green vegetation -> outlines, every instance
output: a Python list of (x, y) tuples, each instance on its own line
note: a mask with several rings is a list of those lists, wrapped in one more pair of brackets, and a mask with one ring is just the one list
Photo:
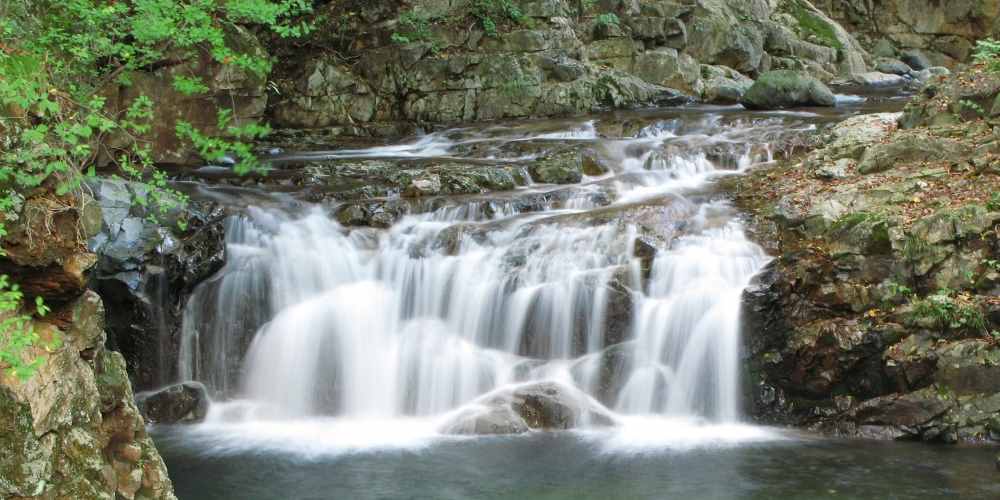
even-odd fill
[(929, 320), (943, 330), (970, 330), (978, 332), (986, 332), (987, 326), (986, 319), (981, 308), (970, 296), (947, 289), (940, 289), (935, 293), (924, 298), (913, 301), (913, 313), (916, 318)]
[(1000, 192), (993, 192), (989, 200), (987, 201), (986, 208), (991, 211), (1000, 211)]
[(472, 0), (471, 7), (471, 13), (488, 36), (494, 37), (498, 35), (498, 26), (506, 22), (523, 22), (525, 17), (513, 0)]
[(617, 15), (613, 13), (606, 13), (596, 16), (596, 22), (597, 26), (606, 27), (619, 26), (620, 21)]
[(791, 5), (791, 13), (798, 23), (802, 31), (806, 33), (814, 36), (824, 45), (840, 50), (844, 48), (843, 44), (837, 37), (834, 26), (813, 12), (803, 4), (796, 2)]
[(394, 43), (403, 44), (430, 40), (434, 37), (431, 29), (432, 19), (425, 13), (411, 10), (404, 13), (399, 17), (399, 29), (391, 34), (391, 39)]
[[(108, 108), (107, 97), (119, 86), (129, 86), (135, 73), (169, 67), (184, 67), (185, 62), (207, 57), (215, 63), (264, 78), (270, 71), (272, 60), (239, 44), (236, 34), (246, 27), (269, 31), (283, 37), (296, 37), (308, 31), (310, 26), (296, 20), (312, 10), (309, 0), (5, 0), (0, 3), (0, 212), (0, 240), (5, 236), (3, 220), (12, 220), (26, 196), (49, 189), (61, 197), (80, 191), (84, 178), (95, 175), (97, 167), (147, 186), (148, 197), (134, 201), (166, 211), (185, 199), (168, 187), (165, 175), (154, 166), (148, 138), (155, 112), (154, 96), (140, 96), (119, 114)], [(177, 123), (177, 136), (190, 141), (206, 161), (215, 161), (232, 154), (237, 160), (235, 170), (240, 173), (263, 170), (245, 141), (267, 134), (268, 128), (252, 123), (237, 123), (228, 109), (219, 115), (220, 136), (208, 134), (183, 121)], [(39, 361), (20, 362), (20, 354), (37, 341), (27, 316), (19, 313), (23, 296), (7, 277), (0, 277), (0, 311), (5, 317), (0, 329), (0, 360), (20, 377), (29, 376)], [(171, 83), (175, 91), (188, 96), (208, 92), (209, 86), (196, 75), (177, 72)], [(42, 313), (45, 305), (37, 303), (35, 313)]]
[[(8, 276), (4, 275), (0, 278), (0, 326), (0, 362), (9, 367), (8, 372), (12, 375), (22, 380), (26, 380), (32, 376), (45, 359), (41, 357), (35, 357), (26, 360), (25, 351), (30, 350), (40, 339), (32, 324), (32, 314), (26, 314), (21, 311), (23, 298), (23, 294), (16, 284), (10, 284)], [(49, 310), (40, 297), (35, 299), (35, 315), (44, 316)], [(61, 344), (61, 339), (55, 338), (46, 347), (50, 349), (58, 348)]]
[(973, 53), (973, 59), (978, 63), (986, 65), (987, 69), (992, 72), (1000, 72), (1000, 42), (992, 38), (989, 38), (978, 41)]

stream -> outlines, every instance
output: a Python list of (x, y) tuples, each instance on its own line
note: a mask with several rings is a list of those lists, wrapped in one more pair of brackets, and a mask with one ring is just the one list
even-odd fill
[[(744, 222), (715, 182), (794, 151), (808, 134), (851, 114), (899, 107), (901, 102), (846, 100), (835, 111), (750, 113), (736, 107), (698, 107), (617, 113), (577, 119), (494, 124), (439, 131), (391, 144), (312, 147), (271, 157), (279, 175), (300, 180), (271, 191), (225, 187), (210, 175), (188, 187), (195, 194), (242, 207), (226, 224), (226, 265), (195, 291), (185, 310), (178, 373), (206, 384), (214, 401), (204, 424), (152, 428), (180, 498), (408, 499), (887, 498), (1000, 498), (989, 449), (826, 439), (796, 431), (752, 425), (742, 409), (740, 314), (741, 292), (771, 257), (747, 237)], [(342, 172), (376, 172), (391, 180), (402, 170), (416, 172), (401, 197), (398, 189), (369, 197), (390, 220), (380, 229), (353, 224), (341, 216), (359, 201), (335, 192), (318, 203), (298, 187), (330, 184)], [(529, 429), (504, 406), (526, 393), (558, 405), (555, 431)], [(577, 182), (541, 183), (534, 163), (554, 155), (585, 155), (593, 164)], [(454, 172), (472, 168), (498, 186), (509, 176), (518, 187), (475, 194), (448, 193), (471, 181)]]

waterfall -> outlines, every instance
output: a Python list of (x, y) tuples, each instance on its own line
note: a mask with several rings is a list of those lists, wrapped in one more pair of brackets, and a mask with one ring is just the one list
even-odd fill
[[(336, 155), (366, 158), (457, 155), (470, 143), (590, 140), (612, 160), (614, 172), (569, 188), (571, 195), (531, 209), (487, 199), (457, 202), (435, 210), (415, 210), (385, 231), (342, 227), (320, 206), (296, 214), (254, 207), (227, 222), (227, 264), (220, 274), (196, 290), (184, 314), (180, 376), (204, 381), (219, 399), (240, 399), (246, 404), (238, 419), (299, 419), (315, 417), (391, 418), (438, 415), (453, 411), (494, 389), (520, 382), (550, 379), (579, 387), (621, 415), (694, 417), (721, 423), (739, 421), (740, 292), (768, 259), (761, 248), (749, 241), (732, 207), (710, 195), (709, 181), (770, 157), (766, 141), (746, 133), (751, 124), (719, 124), (718, 120), (686, 131), (673, 120), (643, 129), (635, 140), (598, 140), (593, 123), (531, 136), (492, 129), (470, 138), (458, 132), (436, 134), (407, 145), (340, 152)], [(637, 250), (637, 238), (653, 229), (660, 249), (651, 257)], [(620, 360), (609, 383), (608, 364), (614, 355)]]

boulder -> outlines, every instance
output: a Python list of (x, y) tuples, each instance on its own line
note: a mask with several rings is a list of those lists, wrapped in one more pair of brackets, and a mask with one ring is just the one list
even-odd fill
[(466, 408), (458, 411), (442, 426), (442, 432), (449, 434), (511, 434), (524, 433), (531, 429), (548, 430), (563, 430), (586, 426), (609, 426), (615, 423), (614, 415), (579, 389), (558, 382), (537, 382), (518, 386), (498, 389), (479, 398)]
[(883, 73), (904, 76), (909, 75), (914, 71), (911, 67), (901, 60), (887, 57), (881, 57), (875, 61), (875, 71)]
[(203, 421), (208, 412), (209, 398), (205, 386), (197, 382), (179, 383), (151, 393), (141, 393), (136, 395), (136, 402), (139, 410), (147, 422), (161, 424), (195, 423)]
[(702, 65), (701, 69), (703, 81), (702, 99), (706, 102), (714, 104), (737, 104), (754, 83), (752, 79), (730, 68), (723, 66)]
[(818, 80), (802, 72), (786, 70), (778, 70), (762, 74), (746, 93), (740, 102), (748, 109), (761, 110), (767, 110), (780, 109), (801, 106), (822, 106), (831, 107), (836, 105), (835, 97), (828, 87)]

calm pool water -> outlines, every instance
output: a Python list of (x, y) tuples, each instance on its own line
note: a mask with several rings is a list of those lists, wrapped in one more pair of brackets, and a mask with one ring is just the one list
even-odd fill
[(349, 449), (328, 453), (299, 453), (293, 439), (282, 446), (223, 446), (225, 439), (239, 440), (236, 434), (220, 441), (206, 438), (202, 432), (181, 428), (156, 428), (153, 433), (169, 468), (180, 500), (242, 499), (352, 499), (502, 499), (537, 500), (676, 499), (927, 499), (939, 498), (1000, 499), (1000, 473), (993, 466), (997, 448), (951, 446), (824, 439), (786, 434), (770, 439), (671, 446), (666, 444), (632, 445), (642, 440), (590, 433), (536, 433), (526, 436), (439, 440), (395, 448)]

